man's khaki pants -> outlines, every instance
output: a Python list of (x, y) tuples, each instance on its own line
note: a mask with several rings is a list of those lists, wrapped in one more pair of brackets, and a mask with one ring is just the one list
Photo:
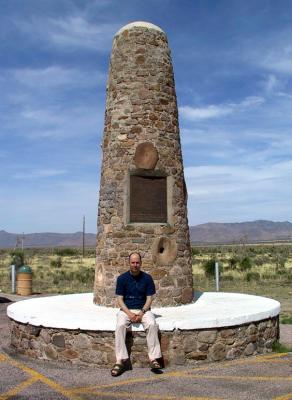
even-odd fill
[[(158, 337), (158, 326), (156, 323), (154, 314), (150, 311), (147, 311), (143, 316), (141, 322), (144, 328), (147, 332), (146, 338), (147, 342), (149, 359), (152, 360), (162, 357), (160, 345)], [(124, 360), (129, 358), (129, 357), (125, 342), (126, 333), (126, 329), (130, 327), (132, 323), (126, 313), (120, 310), (117, 315), (117, 322), (115, 334), (115, 346), (116, 356), (117, 360)], [(137, 314), (141, 310), (130, 310)]]

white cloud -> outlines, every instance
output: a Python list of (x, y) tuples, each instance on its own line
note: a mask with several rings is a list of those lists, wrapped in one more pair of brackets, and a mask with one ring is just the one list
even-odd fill
[(258, 96), (249, 96), (246, 98), (241, 102), (237, 104), (232, 104), (234, 110), (240, 110), (245, 108), (249, 108), (251, 107), (260, 105), (264, 103), (265, 101), (266, 100), (262, 97)]
[[(85, 2), (66, 0), (57, 10), (54, 6), (33, 8), (31, 4), (12, 10), (5, 18), (5, 9), (1, 18), (4, 35), (2, 45), (5, 55), (0, 76), (1, 92), (1, 148), (0, 153), (2, 182), (1, 217), (5, 215), (7, 226), (32, 226), (34, 215), (38, 216), (36, 223), (40, 231), (58, 226), (58, 230), (76, 230), (72, 222), (75, 217), (79, 221), (85, 209), (90, 210), (90, 220), (95, 224), (98, 186), (95, 182), (98, 168), (98, 146), (103, 127), (105, 90), (96, 90), (106, 81), (104, 71), (108, 62), (113, 36), (126, 21), (128, 10), (135, 19), (141, 11), (137, 5), (131, 8), (111, 0), (91, 0)], [(173, 31), (173, 24), (166, 24), (165, 29), (170, 35), (175, 63), (178, 98), (182, 120), (182, 140), (192, 217), (190, 224), (211, 220), (250, 219), (254, 217), (280, 218), (283, 211), (291, 218), (291, 163), (292, 145), (291, 130), (292, 122), (290, 84), (292, 58), (291, 31), (287, 21), (280, 25), (260, 25), (271, 20), (258, 21), (256, 15), (249, 15), (240, 24), (228, 25), (215, 37), (218, 25), (205, 32), (198, 24), (186, 24)], [(158, 8), (157, 18), (163, 21), (164, 6)], [(70, 176), (77, 180), (66, 183)], [(272, 28), (263, 32), (263, 26)], [(216, 15), (219, 24), (222, 16)], [(226, 37), (230, 38), (227, 50)], [(246, 97), (248, 93), (259, 95)]]
[(283, 92), (279, 92), (276, 94), (280, 97), (283, 97), (290, 100), (292, 99), (292, 95), (288, 93)]
[(98, 90), (98, 83), (105, 83), (105, 75), (100, 72), (67, 68), (57, 65), (44, 68), (24, 68), (4, 70), (0, 78), (2, 101), (0, 137), (5, 137), (9, 134), (18, 137), (33, 139), (51, 138), (60, 139), (82, 135), (85, 139), (102, 131), (104, 104), (100, 104), (102, 96)]
[(253, 45), (242, 49), (241, 54), (242, 60), (262, 69), (283, 75), (292, 75), (292, 47), (290, 38), (292, 33), (291, 28), (284, 30), (280, 29), (272, 34), (259, 38), (254, 41)]
[(261, 194), (262, 197), (265, 193), (272, 193), (273, 198), (278, 193), (273, 193), (276, 188), (280, 192), (292, 191), (286, 187), (281, 187), (285, 181), (288, 186), (292, 172), (292, 161), (283, 161), (268, 166), (264, 165), (260, 167), (254, 167), (243, 165), (211, 165), (195, 167), (189, 167), (185, 168), (185, 174), (188, 187), (188, 194), (192, 196), (209, 199), (213, 196), (224, 196), (230, 193), (245, 197), (248, 192), (250, 196)]
[(32, 40), (40, 40), (52, 45), (60, 47), (63, 50), (70, 50), (77, 49), (101, 51), (109, 51), (114, 34), (120, 27), (120, 25), (116, 23), (92, 23), (87, 20), (86, 17), (78, 15), (79, 16), (69, 16), (61, 18), (46, 18), (34, 17), (29, 20), (19, 20), (15, 22), (15, 25), (27, 35), (31, 36), (33, 32)]
[(31, 109), (24, 112), (23, 117), (28, 123), (27, 127), (31, 125), (31, 130), (26, 129), (25, 136), (31, 139), (40, 139), (45, 138), (60, 139), (71, 138), (80, 136), (84, 139), (93, 136), (97, 138), (98, 136), (97, 132), (103, 122), (103, 117), (101, 110), (97, 110), (93, 107), (79, 106), (72, 106), (65, 109), (52, 108), (42, 109)]
[(275, 51), (269, 54), (263, 59), (262, 63), (262, 67), (273, 70), (278, 72), (283, 73), (290, 75), (292, 72), (292, 47), (286, 47), (283, 52), (279, 51)]
[[(105, 37), (109, 35), (109, 31), (111, 32), (110, 37), (112, 37), (112, 26), (107, 24), (103, 24), (98, 26), (91, 24), (83, 18), (78, 16), (79, 17), (72, 17), (65, 19), (50, 19), (49, 23), (51, 27), (50, 38), (54, 43), (62, 47), (85, 47), (93, 49), (97, 49), (97, 43), (100, 45), (103, 41)], [(103, 36), (102, 40), (99, 39)]]
[(70, 99), (63, 103), (54, 102), (51, 98), (49, 103), (43, 102), (36, 95), (35, 99), (32, 92), (28, 97), (14, 99), (18, 102), (15, 108), (11, 105), (10, 117), (6, 118), (4, 114), (1, 117), (2, 128), (0, 132), (0, 137), (6, 137), (8, 132), (12, 131), (14, 137), (20, 137), (24, 139), (37, 140), (47, 139), (60, 140), (79, 137), (83, 141), (89, 138), (96, 137), (98, 139), (102, 131), (104, 119), (104, 106), (100, 106), (91, 99), (90, 102), (84, 101), (85, 105), (72, 104)]
[[(97, 209), (98, 199), (98, 183), (94, 181), (88, 182), (75, 180), (60, 182), (50, 182), (43, 180), (40, 185), (33, 187), (33, 190), (25, 190), (27, 184), (24, 180), (24, 187), (11, 187), (9, 191), (6, 191), (4, 196), (0, 196), (1, 220), (1, 228), (11, 232), (41, 232), (45, 231), (58, 232), (74, 232), (81, 230), (83, 215), (86, 215), (86, 228), (87, 232), (96, 232)], [(21, 199), (18, 197), (21, 190)]]
[(279, 79), (273, 74), (269, 74), (267, 78), (264, 80), (263, 85), (264, 89), (267, 93), (271, 93), (273, 92), (281, 86), (282, 86), (280, 79)]
[(103, 72), (97, 71), (91, 71), (65, 68), (61, 66), (55, 65), (40, 69), (36, 69), (28, 68), (12, 70), (9, 71), (16, 80), (25, 86), (29, 86), (35, 89), (37, 88), (58, 87), (62, 88), (65, 86), (69, 87), (70, 89), (78, 87), (96, 87), (98, 83), (105, 82), (106, 76)]
[(55, 177), (57, 176), (66, 174), (68, 172), (65, 170), (47, 169), (43, 169), (39, 168), (41, 169), (37, 169), (26, 172), (22, 172), (14, 174), (11, 178), (18, 179), (31, 179), (46, 178)]
[(212, 105), (210, 105), (203, 108), (197, 107), (199, 108), (196, 108), (188, 106), (183, 106), (179, 108), (179, 111), (182, 117), (189, 120), (194, 120), (205, 119), (214, 118), (230, 114), (232, 112), (232, 108), (229, 106), (224, 105), (220, 106)]
[(201, 120), (217, 118), (233, 113), (243, 111), (248, 108), (256, 107), (262, 104), (266, 100), (262, 97), (256, 96), (249, 96), (239, 103), (225, 103), (218, 105), (210, 105), (203, 107), (197, 107), (183, 106), (179, 108), (181, 116), (187, 120), (195, 121), (196, 120)]
[(62, 114), (56, 110), (51, 110), (43, 108), (41, 109), (34, 109), (30, 107), (26, 107), (28, 108), (24, 110), (20, 114), (22, 118), (27, 120), (31, 120), (35, 123), (44, 124), (50, 124), (50, 125), (62, 123), (63, 119)]
[(248, 164), (236, 165), (211, 165), (185, 168), (186, 180), (188, 192), (189, 218), (191, 224), (195, 224), (207, 222), (230, 222), (252, 220), (257, 219), (290, 220), (291, 210), (292, 187), (290, 183), (292, 174), (292, 160), (253, 167)]
[(264, 102), (262, 97), (247, 98), (238, 104), (233, 113), (225, 118), (193, 121), (183, 120), (181, 132), (183, 149), (186, 166), (203, 163), (228, 164), (244, 163), (253, 167), (265, 164), (269, 169), (269, 164), (291, 158), (292, 148), (291, 125), (292, 125), (291, 102), (292, 96), (287, 93), (279, 92), (274, 92), (272, 96), (268, 96)]
[(259, 150), (255, 150), (245, 153), (244, 158), (245, 163), (252, 165), (256, 163), (256, 164), (265, 163), (272, 163), (272, 160), (281, 159), (285, 160), (288, 156), (290, 159), (292, 152), (292, 138), (286, 137), (284, 134), (280, 135), (275, 132), (274, 135), (267, 135), (266, 138), (267, 142), (264, 148)]

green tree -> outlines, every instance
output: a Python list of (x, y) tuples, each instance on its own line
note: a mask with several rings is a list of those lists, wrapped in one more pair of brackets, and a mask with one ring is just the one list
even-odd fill
[(240, 264), (240, 268), (243, 272), (244, 271), (248, 270), (252, 268), (252, 264), (251, 260), (249, 256), (245, 256), (241, 259)]
[(202, 266), (203, 268), (206, 276), (209, 277), (214, 277), (215, 275), (215, 259), (210, 259), (206, 261), (202, 264)]
[(10, 252), (11, 259), (10, 260), (11, 265), (15, 265), (17, 269), (18, 268), (25, 264), (25, 259), (23, 250), (19, 249), (15, 249)]

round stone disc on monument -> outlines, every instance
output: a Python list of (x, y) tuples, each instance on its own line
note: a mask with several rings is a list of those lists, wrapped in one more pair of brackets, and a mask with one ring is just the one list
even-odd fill
[(159, 157), (156, 149), (152, 143), (146, 142), (144, 143), (140, 143), (137, 147), (135, 152), (134, 161), (136, 167), (138, 168), (150, 170), (155, 168), (156, 165)]
[(185, 304), (193, 301), (192, 261), (187, 214), (187, 195), (185, 190), (183, 164), (180, 141), (176, 95), (171, 56), (166, 35), (158, 26), (144, 22), (134, 22), (123, 27), (115, 36), (113, 42), (108, 80), (104, 131), (102, 148), (103, 154), (98, 212), (97, 262), (94, 295), (94, 303), (111, 307), (115, 305), (115, 286), (117, 276), (128, 269), (128, 255), (135, 251), (142, 253), (143, 262), (142, 268), (153, 276), (157, 291), (154, 306), (167, 306)]

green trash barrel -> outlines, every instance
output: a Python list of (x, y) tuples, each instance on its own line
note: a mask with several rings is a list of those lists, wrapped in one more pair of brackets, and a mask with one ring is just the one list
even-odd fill
[(23, 265), (18, 269), (17, 274), (17, 294), (23, 296), (28, 296), (32, 294), (32, 272), (31, 268), (27, 265)]

